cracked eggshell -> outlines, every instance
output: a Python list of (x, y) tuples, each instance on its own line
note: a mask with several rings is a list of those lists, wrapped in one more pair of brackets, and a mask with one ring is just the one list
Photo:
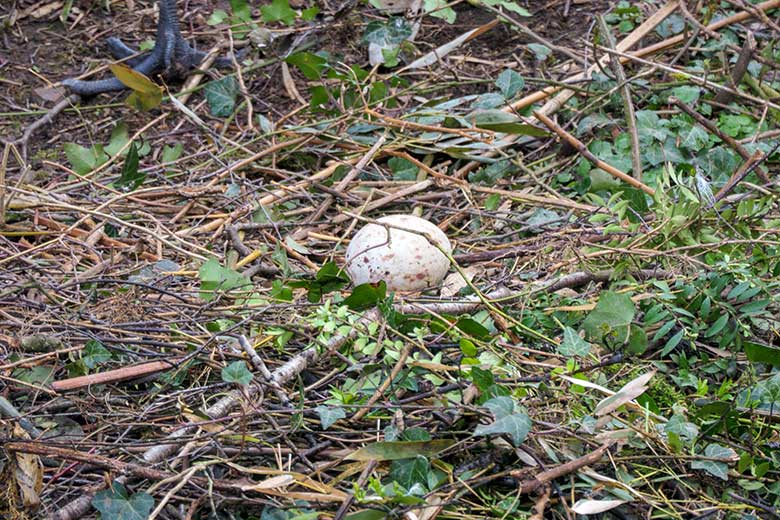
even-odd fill
[(367, 224), (355, 234), (346, 251), (346, 260), (347, 270), (355, 285), (385, 280), (389, 290), (411, 291), (420, 290), (439, 285), (449, 269), (449, 259), (429, 239), (433, 240), (444, 251), (450, 254), (452, 250), (449, 240), (439, 228), (429, 221), (412, 215), (390, 215), (378, 219), (376, 223)]

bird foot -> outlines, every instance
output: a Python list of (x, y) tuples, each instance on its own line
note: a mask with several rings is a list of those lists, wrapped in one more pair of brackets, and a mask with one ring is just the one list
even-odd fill
[[(175, 0), (159, 0), (160, 13), (155, 44), (150, 52), (136, 56), (137, 51), (123, 43), (120, 39), (112, 37), (107, 40), (109, 51), (116, 59), (125, 59), (131, 56), (126, 63), (136, 71), (147, 76), (160, 73), (167, 78), (176, 78), (185, 76), (190, 70), (198, 66), (207, 54), (193, 48), (181, 35), (176, 14)], [(123, 90), (128, 88), (115, 77), (101, 80), (89, 80), (67, 79), (61, 83), (76, 94), (83, 96), (91, 96), (102, 93)], [(220, 58), (214, 63), (220, 67), (232, 67), (231, 59)]]

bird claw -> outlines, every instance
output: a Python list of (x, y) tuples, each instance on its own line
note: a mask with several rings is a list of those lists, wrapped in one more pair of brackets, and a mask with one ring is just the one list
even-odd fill
[[(108, 51), (117, 59), (127, 60), (127, 64), (136, 71), (147, 76), (160, 73), (165, 77), (172, 78), (180, 77), (199, 65), (205, 57), (207, 53), (195, 49), (181, 36), (176, 15), (175, 0), (159, 0), (160, 13), (155, 44), (150, 52), (135, 56), (137, 51), (124, 43), (120, 39), (112, 37), (107, 40)], [(101, 80), (90, 80), (66, 79), (61, 83), (74, 93), (83, 96), (93, 96), (101, 93), (124, 90), (128, 88), (115, 77)], [(232, 60), (219, 57), (215, 63), (217, 67), (232, 67)]]

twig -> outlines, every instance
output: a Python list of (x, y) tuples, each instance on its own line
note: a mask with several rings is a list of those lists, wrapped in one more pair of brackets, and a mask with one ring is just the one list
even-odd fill
[[(642, 176), (642, 163), (640, 146), (638, 132), (636, 126), (636, 121), (634, 107), (631, 97), (631, 91), (622, 65), (619, 58), (612, 56), (609, 62), (616, 77), (618, 84), (621, 85), (620, 90), (623, 101), (625, 118), (629, 134), (631, 138), (632, 156), (632, 176), (641, 182)], [(605, 39), (608, 47), (612, 50), (616, 49), (615, 41), (603, 16), (599, 15), (597, 18), (601, 32)]]
[(39, 128), (52, 122), (56, 116), (69, 106), (76, 104), (81, 99), (79, 95), (74, 94), (64, 98), (46, 112), (47, 113), (29, 125), (24, 131), (22, 137), (14, 141), (11, 141), (11, 144), (19, 145), (21, 149), (21, 155), (26, 163), (27, 157), (27, 146), (29, 141), (32, 136)]
[(176, 367), (182, 358), (175, 358), (169, 360), (148, 362), (127, 367), (90, 374), (53, 382), (50, 387), (57, 392), (75, 390), (93, 385), (115, 382), (138, 378)]
[[(756, 42), (752, 32), (748, 30), (746, 34), (745, 40), (740, 52), (736, 63), (729, 76), (731, 89), (736, 90), (741, 82), (756, 49)], [(719, 91), (713, 101), (726, 105), (731, 102), (733, 96), (731, 92), (725, 91)]]
[[(527, 494), (534, 491), (540, 487), (560, 477), (571, 474), (584, 467), (598, 462), (609, 448), (616, 442), (610, 441), (592, 452), (569, 462), (541, 472), (531, 479), (522, 481), (518, 485), (521, 494)], [(516, 470), (509, 473), (516, 478), (524, 476), (525, 470)]]

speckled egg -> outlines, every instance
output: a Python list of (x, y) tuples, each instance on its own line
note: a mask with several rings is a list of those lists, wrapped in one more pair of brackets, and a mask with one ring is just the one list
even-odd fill
[(390, 215), (378, 219), (376, 223), (367, 224), (355, 234), (346, 251), (347, 270), (355, 285), (371, 282), (385, 281), (389, 290), (399, 291), (409, 291), (420, 290), (439, 285), (448, 271), (449, 259), (430, 241), (433, 240), (444, 252), (451, 253), (452, 249), (448, 238), (438, 227), (429, 221), (412, 215)]

